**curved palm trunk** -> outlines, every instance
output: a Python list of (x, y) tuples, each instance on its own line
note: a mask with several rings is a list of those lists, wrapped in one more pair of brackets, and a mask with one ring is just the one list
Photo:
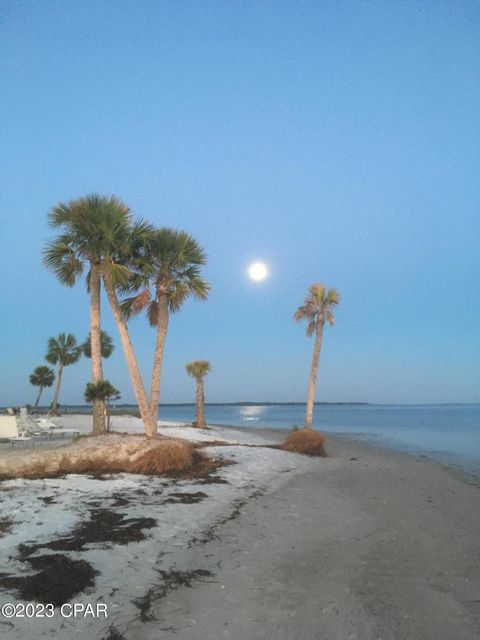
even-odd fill
[(44, 387), (42, 386), (40, 386), (36, 401), (34, 406), (34, 410), (36, 410), (39, 404), (40, 398), (42, 394)]
[(57, 409), (60, 390), (64, 365), (61, 363), (59, 363), (57, 375), (57, 380), (55, 388), (54, 396), (52, 402), (51, 409), (54, 414), (56, 413)]
[(317, 325), (311, 369), (310, 374), (308, 394), (306, 410), (305, 425), (304, 424), (305, 429), (313, 429), (313, 412), (315, 392), (319, 363), (322, 342), (324, 322), (321, 322)]
[[(91, 346), (92, 383), (95, 384), (103, 380), (103, 375), (101, 349), (100, 316), (101, 312), (100, 293), (100, 265), (92, 262), (91, 266), (89, 283), (90, 297), (90, 324)], [(99, 398), (95, 398), (93, 402), (93, 435), (102, 435), (105, 431), (105, 404), (103, 399)]]
[(157, 419), (159, 407), (161, 379), (164, 350), (169, 321), (168, 298), (166, 294), (161, 294), (158, 298), (158, 306), (157, 329), (156, 343), (152, 373), (151, 386), (150, 409), (152, 415)]
[(150, 408), (140, 372), (126, 322), (120, 308), (119, 302), (115, 291), (108, 278), (104, 276), (104, 282), (107, 295), (117, 327), (120, 337), (132, 384), (144, 425), (147, 438), (154, 438), (157, 434), (157, 422), (150, 412)]
[(196, 420), (195, 427), (200, 428), (206, 428), (205, 417), (205, 412), (204, 407), (205, 403), (204, 386), (204, 382), (202, 378), (197, 378), (196, 391)]

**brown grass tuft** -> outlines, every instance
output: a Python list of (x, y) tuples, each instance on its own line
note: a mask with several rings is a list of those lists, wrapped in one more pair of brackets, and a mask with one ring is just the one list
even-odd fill
[(280, 447), (281, 449), (302, 454), (311, 456), (326, 457), (325, 445), (326, 439), (324, 435), (316, 431), (309, 429), (302, 429), (289, 434), (285, 441)]
[(156, 445), (138, 453), (135, 458), (125, 469), (127, 472), (148, 475), (158, 475), (173, 470), (178, 471), (182, 471), (190, 469), (193, 463), (193, 446), (190, 442), (177, 440), (169, 440), (159, 441)]

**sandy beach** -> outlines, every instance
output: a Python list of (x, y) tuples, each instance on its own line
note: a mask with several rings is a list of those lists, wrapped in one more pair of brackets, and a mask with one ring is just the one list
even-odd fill
[[(221, 441), (229, 444), (204, 448), (209, 456), (226, 458), (236, 464), (220, 467), (206, 478), (186, 480), (120, 474), (102, 479), (73, 475), (61, 479), (4, 481), (0, 486), (2, 528), (0, 532), (1, 575), (14, 580), (0, 591), (1, 604), (18, 602), (36, 571), (34, 558), (59, 555), (79, 580), (70, 602), (107, 604), (108, 617), (87, 618), (0, 619), (2, 636), (15, 639), (51, 638), (148, 639), (158, 638), (254, 640), (258, 638), (360, 640), (472, 640), (478, 637), (480, 626), (480, 516), (479, 487), (474, 479), (457, 471), (417, 457), (380, 450), (337, 437), (328, 439), (328, 459), (316, 459), (260, 446), (281, 441), (284, 433), (216, 427), (204, 432), (178, 425), (162, 425), (160, 432), (166, 435)], [(120, 431), (138, 432), (142, 426), (136, 418), (114, 417), (112, 426)], [(66, 416), (60, 419), (62, 426), (88, 431), (89, 416)]]

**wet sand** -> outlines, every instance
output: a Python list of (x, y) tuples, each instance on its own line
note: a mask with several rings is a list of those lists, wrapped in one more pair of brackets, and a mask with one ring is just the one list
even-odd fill
[(186, 640), (207, 638), (239, 640), (269, 639), (384, 640), (474, 640), (480, 636), (480, 518), (479, 487), (465, 475), (412, 456), (368, 448), (356, 442), (330, 438), (330, 458), (319, 463), (317, 468), (295, 476), (285, 486), (249, 501), (234, 520), (226, 522), (216, 539), (183, 553), (177, 566), (210, 569), (215, 577), (175, 591), (150, 608), (155, 621), (135, 627), (134, 638), (156, 639), (160, 625), (163, 637), (176, 637)]

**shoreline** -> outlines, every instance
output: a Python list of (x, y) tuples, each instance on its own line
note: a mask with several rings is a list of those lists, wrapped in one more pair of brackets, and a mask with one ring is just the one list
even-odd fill
[[(412, 457), (440, 467), (445, 470), (450, 470), (457, 475), (465, 477), (466, 481), (473, 481), (475, 485), (480, 486), (480, 462), (471, 463), (470, 468), (462, 465), (454, 455), (447, 452), (442, 456), (440, 451), (437, 456), (430, 454), (424, 454), (416, 452), (412, 450), (396, 448), (385, 442), (374, 441), (373, 439), (359, 437), (356, 433), (349, 434), (346, 432), (342, 434), (321, 429), (314, 429), (326, 435), (327, 441), (327, 455), (329, 442), (338, 443), (347, 446), (358, 445), (363, 448), (388, 454)], [(229, 430), (243, 430), (260, 435), (270, 436), (272, 440), (277, 439), (283, 440), (290, 431), (282, 428), (238, 426), (218, 424), (211, 424), (214, 426)]]
[[(209, 456), (226, 458), (235, 463), (218, 469), (209, 480), (177, 480), (119, 474), (102, 480), (73, 475), (51, 480), (14, 480), (0, 483), (1, 515), (11, 517), (11, 530), (0, 538), (1, 572), (24, 578), (27, 560), (19, 554), (19, 545), (36, 545), (39, 555), (53, 548), (70, 562), (83, 561), (96, 573), (93, 586), (82, 588), (73, 599), (78, 602), (101, 602), (108, 605), (109, 620), (33, 620), (0, 621), (12, 640), (46, 640), (52, 637), (109, 640), (155, 640), (159, 637), (198, 640), (206, 637), (239, 640), (275, 639), (384, 640), (474, 640), (480, 620), (478, 593), (480, 589), (480, 508), (478, 486), (468, 475), (412, 454), (382, 449), (336, 435), (328, 437), (328, 459), (310, 458), (262, 446), (283, 439), (286, 431), (224, 426), (204, 432), (177, 424), (160, 426), (163, 435), (225, 441), (225, 445), (202, 448)], [(135, 418), (119, 419), (115, 428), (138, 432), (141, 423)], [(139, 527), (133, 540), (121, 542), (125, 521)], [(15, 593), (1, 589), (0, 602), (15, 602)], [(78, 531), (90, 531), (89, 545), (79, 546)], [(108, 527), (98, 533), (99, 514), (106, 514)], [(73, 536), (78, 550), (68, 551)]]
[[(449, 470), (480, 487), (480, 461), (474, 457), (465, 458), (448, 452), (438, 451), (431, 453), (421, 453), (407, 447), (402, 448), (386, 441), (382, 441), (367, 437), (363, 437), (355, 432), (339, 432), (314, 428), (327, 436), (327, 453), (329, 442), (338, 442), (350, 447), (355, 444), (372, 450), (416, 458), (438, 466), (446, 470)], [(215, 423), (208, 423), (208, 429), (216, 428), (226, 430), (233, 433), (240, 432), (246, 435), (250, 434), (274, 442), (283, 441), (291, 430), (281, 427), (234, 425)], [(75, 414), (66, 413), (54, 419), (59, 425), (69, 428), (77, 428), (76, 421), (80, 418), (83, 422), (81, 435), (87, 434), (90, 428), (87, 419), (91, 419), (92, 414), (83, 413)], [(112, 415), (112, 425), (121, 420), (123, 427), (130, 428), (129, 422), (135, 422), (140, 425), (142, 420), (138, 417), (128, 413)], [(191, 423), (169, 420), (158, 420), (159, 431), (173, 427), (183, 429), (191, 429)], [(13, 455), (30, 452), (32, 448), (20, 447), (16, 448), (0, 447), (0, 455)], [(43, 441), (40, 446), (47, 448), (69, 444), (60, 439), (50, 444)], [(143, 432), (143, 426), (139, 426), (134, 433)], [(112, 431), (117, 430), (114, 425)], [(199, 432), (196, 428), (193, 433)]]

